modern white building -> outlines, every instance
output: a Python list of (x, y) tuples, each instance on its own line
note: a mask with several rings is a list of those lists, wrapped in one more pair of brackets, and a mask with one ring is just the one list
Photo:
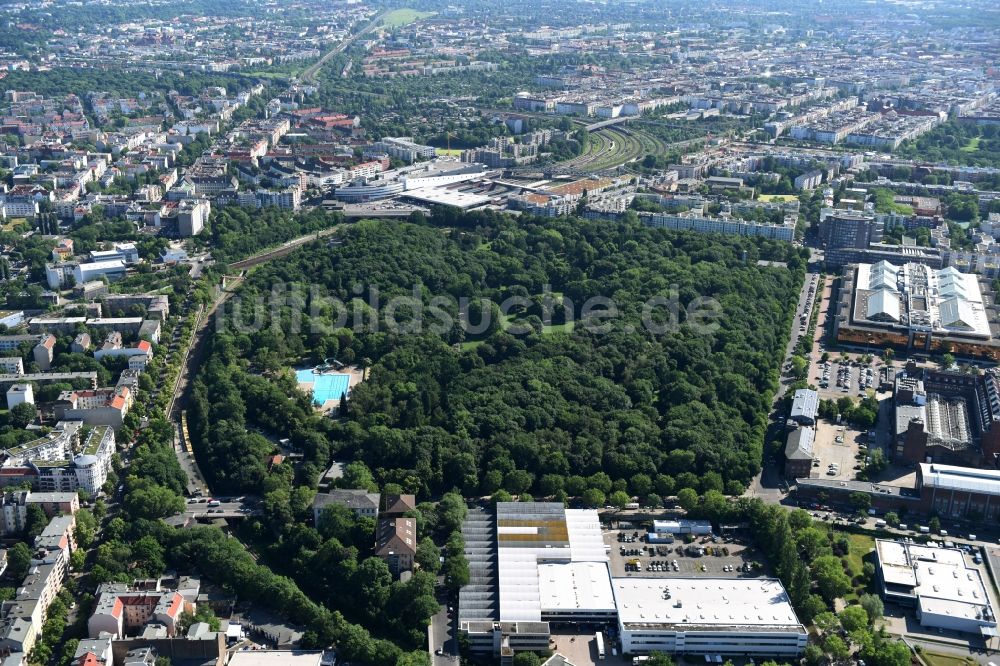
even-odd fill
[(8, 409), (12, 409), (16, 406), (23, 403), (34, 404), (33, 388), (32, 384), (13, 384), (6, 392), (7, 403)]
[(112, 466), (112, 457), (116, 449), (116, 443), (114, 430), (106, 426), (98, 426), (88, 432), (82, 444), (82, 451), (73, 458), (73, 466), (79, 488), (93, 495), (97, 494), (106, 481)]
[(988, 638), (997, 635), (997, 621), (980, 570), (966, 560), (966, 555), (960, 550), (952, 548), (940, 548), (888, 540), (876, 540), (879, 579), (883, 597), (888, 601), (916, 607), (917, 618), (924, 627), (945, 629), (978, 635)]
[[(623, 653), (641, 655), (656, 651), (669, 653), (747, 655), (790, 657), (799, 655), (807, 644), (808, 634), (795, 615), (788, 596), (778, 580), (757, 578), (611, 578), (607, 550), (597, 511), (566, 509), (561, 503), (503, 502), (497, 504), (493, 547), (489, 517), (472, 511), (463, 528), (473, 581), (460, 594), (459, 625), (474, 652), (491, 652), (505, 659), (517, 651), (547, 649), (551, 622), (596, 626), (619, 625)], [(702, 521), (656, 522), (656, 527), (665, 532), (697, 534), (712, 527)]]
[(780, 656), (796, 656), (802, 652), (808, 641), (808, 633), (796, 617), (787, 593), (778, 579), (654, 578), (622, 578), (613, 580), (623, 653), (641, 655), (657, 651), (667, 653)]

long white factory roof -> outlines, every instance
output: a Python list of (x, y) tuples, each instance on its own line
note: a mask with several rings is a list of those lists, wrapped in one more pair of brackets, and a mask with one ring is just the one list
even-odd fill
[(497, 504), (498, 573), (500, 621), (540, 621), (543, 610), (594, 609), (613, 609), (607, 554), (596, 511), (567, 509), (560, 503), (510, 502)]
[(932, 463), (920, 463), (920, 479), (923, 487), (958, 491), (1000, 496), (1000, 470), (980, 469)]
[(780, 582), (775, 579), (664, 578), (617, 578), (612, 581), (620, 620), (625, 630), (646, 628), (672, 631), (736, 629), (744, 627), (756, 631), (792, 631), (797, 633), (805, 631), (797, 619), (788, 596)]

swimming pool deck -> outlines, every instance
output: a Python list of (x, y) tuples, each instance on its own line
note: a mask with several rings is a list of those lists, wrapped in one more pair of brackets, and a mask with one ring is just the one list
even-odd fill
[(298, 384), (299, 389), (311, 395), (313, 399), (313, 404), (319, 409), (325, 411), (339, 407), (341, 397), (346, 393), (350, 393), (352, 383), (356, 383), (357, 378), (354, 372), (322, 373), (316, 374), (312, 368), (294, 370)]

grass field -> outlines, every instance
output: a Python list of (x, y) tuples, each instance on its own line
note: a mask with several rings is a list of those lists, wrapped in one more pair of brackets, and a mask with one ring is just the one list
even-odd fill
[(863, 558), (875, 547), (874, 538), (867, 535), (859, 534), (849, 534), (850, 547), (850, 551), (847, 557), (847, 563), (853, 577), (861, 573), (863, 564)]
[(436, 155), (441, 156), (461, 156), (462, 150), (460, 149), (456, 149), (436, 148)]
[[(853, 580), (862, 573), (862, 568), (864, 563), (864, 559), (874, 547), (874, 538), (870, 536), (862, 534), (849, 534), (849, 552), (844, 558), (848, 572), (849, 577)], [(843, 596), (848, 603), (856, 603), (860, 595), (858, 589), (853, 589)]]
[(796, 195), (783, 195), (773, 194), (771, 195), (763, 194), (759, 196), (759, 200), (763, 202), (782, 202), (794, 200), (798, 198)]
[(542, 330), (543, 334), (566, 333), (571, 333), (576, 323), (571, 321), (566, 323), (554, 325), (543, 326)]
[(920, 656), (930, 666), (968, 666), (977, 663), (974, 659), (961, 657), (956, 655), (948, 655), (924, 650)]
[(969, 143), (964, 146), (959, 150), (962, 152), (971, 153), (975, 152), (979, 149), (980, 137), (975, 137), (970, 139)]
[(421, 12), (416, 10), (404, 8), (391, 11), (382, 20), (383, 25), (387, 27), (392, 28), (403, 26), (421, 19), (433, 16), (435, 12)]

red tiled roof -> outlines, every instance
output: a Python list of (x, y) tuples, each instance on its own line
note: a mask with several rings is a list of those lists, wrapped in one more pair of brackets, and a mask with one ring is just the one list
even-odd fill
[(171, 601), (170, 607), (168, 608), (167, 613), (170, 617), (176, 618), (180, 614), (183, 602), (181, 595), (175, 592)]
[(92, 652), (88, 652), (78, 658), (76, 662), (77, 666), (100, 666), (101, 663), (96, 654)]

